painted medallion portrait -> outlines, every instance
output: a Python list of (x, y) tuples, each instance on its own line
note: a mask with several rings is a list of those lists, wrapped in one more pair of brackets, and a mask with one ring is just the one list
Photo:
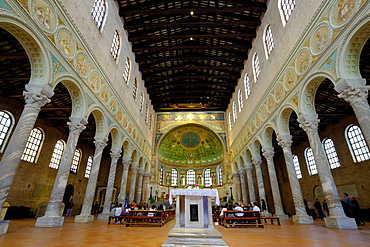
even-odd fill
[(34, 3), (33, 9), (34, 13), (34, 17), (39, 25), (44, 29), (48, 30), (49, 31), (55, 28), (56, 23), (55, 16), (52, 10), (48, 4), (45, 1), (41, 0), (36, 0)]

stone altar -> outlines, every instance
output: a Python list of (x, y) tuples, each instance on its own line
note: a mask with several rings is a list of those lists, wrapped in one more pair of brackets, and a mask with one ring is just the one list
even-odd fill
[(184, 246), (228, 246), (222, 239), (222, 234), (215, 229), (212, 220), (212, 211), (211, 198), (214, 197), (216, 206), (220, 203), (217, 189), (172, 189), (170, 193), (169, 202), (172, 205), (172, 197), (176, 195), (176, 222), (174, 227), (168, 234), (168, 238), (162, 247)]

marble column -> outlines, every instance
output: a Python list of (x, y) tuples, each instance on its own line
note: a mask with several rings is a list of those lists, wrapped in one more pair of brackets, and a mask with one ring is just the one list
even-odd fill
[(289, 220), (288, 216), (284, 214), (281, 198), (276, 172), (274, 163), (273, 159), (274, 155), (274, 152), (272, 147), (266, 147), (262, 149), (263, 156), (266, 158), (268, 170), (272, 192), (275, 210), (275, 215), (279, 217), (281, 221), (287, 221)]
[(138, 172), (138, 180), (137, 189), (135, 197), (135, 201), (138, 203), (141, 203), (142, 195), (143, 176), (144, 172), (143, 170), (139, 169)]
[(296, 172), (294, 165), (291, 148), (292, 140), (292, 135), (279, 135), (277, 139), (278, 143), (283, 149), (284, 157), (287, 169), (288, 176), (290, 184), (296, 214), (292, 216), (294, 223), (303, 224), (313, 224), (314, 222), (312, 216), (308, 216), (305, 207), (304, 203), (301, 189), (299, 181), (297, 177)]
[(85, 124), (87, 123), (86, 119), (83, 119), (79, 122), (68, 122), (69, 128), (69, 134), (65, 149), (64, 149), (53, 188), (47, 207), (44, 217), (38, 217), (35, 226), (38, 227), (53, 227), (62, 226), (64, 222), (64, 218), (61, 214), (61, 206), (70, 171), (73, 158), (76, 148), (80, 134), (85, 128)]
[(246, 204), (247, 202), (248, 204), (247, 188), (246, 186), (245, 173), (244, 169), (240, 168), (239, 171), (240, 181), (241, 185), (242, 201), (242, 202)]
[(142, 189), (143, 187), (142, 192), (142, 202), (146, 202), (147, 203), (149, 199), (149, 184), (150, 174), (148, 173), (144, 173), (143, 178)]
[(95, 152), (94, 154), (92, 168), (88, 182), (85, 194), (85, 196), (82, 208), (81, 213), (80, 215), (76, 215), (75, 220), (75, 222), (84, 223), (94, 222), (93, 221), (95, 216), (91, 214), (92, 206), (93, 203), (97, 180), (103, 151), (107, 144), (108, 139), (106, 137), (104, 138), (98, 138), (96, 137), (94, 142), (95, 146)]
[(245, 165), (245, 169), (247, 177), (248, 188), (249, 192), (249, 198), (251, 203), (256, 202), (255, 192), (254, 188), (253, 175), (252, 170), (253, 172), (253, 167), (251, 163), (246, 163)]
[(363, 134), (368, 146), (370, 146), (370, 107), (367, 100), (369, 87), (364, 86), (358, 87), (349, 86), (337, 96), (340, 98), (342, 98), (350, 104), (355, 114)]
[[(262, 160), (260, 156), (255, 156), (253, 157), (252, 158), (252, 163), (255, 167), (256, 173), (257, 182), (258, 186), (259, 196), (260, 202), (263, 198), (264, 199), (266, 203), (266, 207), (268, 205), (265, 194), (265, 190), (264, 185), (262, 172), (261, 168)], [(268, 209), (265, 210), (268, 212)]]
[(110, 167), (108, 180), (107, 187), (105, 195), (104, 207), (102, 213), (98, 215), (98, 220), (108, 220), (110, 212), (110, 208), (113, 192), (113, 190), (118, 160), (121, 156), (121, 150), (111, 150), (111, 163)]
[[(47, 86), (27, 84), (26, 87), (27, 91), (24, 92), (25, 100), (26, 104), (16, 126), (16, 127), (8, 143), (8, 145), (2, 157), (0, 164), (0, 212), (2, 210), (12, 184), (28, 139), (36, 121), (41, 108), (46, 104), (50, 102), (50, 98), (53, 94), (52, 90)], [(6, 234), (10, 220), (0, 220), (0, 234)]]
[(136, 180), (138, 168), (139, 165), (135, 163), (133, 163), (132, 166), (132, 171), (131, 180), (129, 196), (129, 203), (132, 203), (134, 200), (135, 194)]
[(240, 202), (242, 200), (241, 193), (241, 188), (240, 177), (238, 172), (236, 172), (233, 174), (234, 188), (234, 196), (235, 201)]
[(320, 140), (319, 135), (317, 130), (318, 128), (319, 119), (317, 118), (317, 114), (307, 114), (303, 115), (300, 115), (298, 119), (300, 126), (307, 134), (311, 148), (312, 148), (314, 157), (325, 198), (328, 204), (330, 215), (329, 217), (325, 217), (325, 222), (326, 226), (331, 228), (346, 229), (357, 229), (356, 223), (354, 219), (346, 217), (343, 210), (334, 180), (332, 176), (329, 164)]
[(123, 166), (123, 170), (121, 182), (120, 194), (120, 198), (119, 202), (123, 204), (125, 204), (124, 203), (126, 196), (126, 191), (128, 175), (129, 168), (131, 164), (132, 160), (129, 158), (123, 158), (122, 161)]

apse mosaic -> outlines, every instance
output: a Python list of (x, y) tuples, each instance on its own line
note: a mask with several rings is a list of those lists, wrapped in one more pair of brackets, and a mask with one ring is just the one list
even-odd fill
[(160, 141), (158, 149), (158, 160), (162, 165), (181, 168), (200, 168), (216, 166), (222, 163), (224, 159), (224, 151), (221, 139), (212, 131), (200, 125), (194, 124), (188, 124), (172, 129), (170, 132), (166, 133)]

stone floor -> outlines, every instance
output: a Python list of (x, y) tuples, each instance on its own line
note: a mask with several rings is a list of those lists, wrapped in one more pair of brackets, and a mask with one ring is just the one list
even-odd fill
[[(75, 223), (73, 218), (66, 220), (64, 226), (53, 228), (38, 228), (34, 227), (36, 219), (11, 220), (8, 233), (4, 235), (0, 235), (0, 247), (68, 247), (73, 246), (84, 247), (82, 246), (90, 247), (94, 246), (103, 247), (129, 247), (134, 246), (159, 247), (167, 238), (167, 233), (173, 228), (175, 221), (173, 220), (162, 227), (126, 227), (123, 225), (108, 225), (106, 221), (98, 221), (96, 220), (92, 223)], [(292, 246), (305, 247), (310, 247), (323, 246), (327, 247), (336, 246), (355, 247), (370, 246), (370, 222), (356, 230), (344, 230), (330, 229), (325, 227), (323, 222), (319, 220), (313, 225), (295, 225), (290, 222), (282, 222), (281, 226), (266, 224), (265, 228), (225, 228), (219, 225), (215, 228), (223, 234), (223, 239), (230, 247), (255, 246), (281, 246), (288, 247)]]

